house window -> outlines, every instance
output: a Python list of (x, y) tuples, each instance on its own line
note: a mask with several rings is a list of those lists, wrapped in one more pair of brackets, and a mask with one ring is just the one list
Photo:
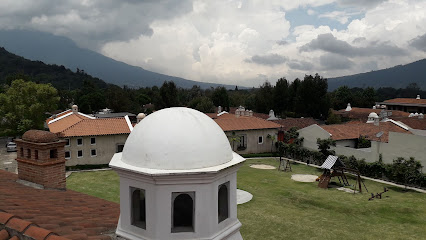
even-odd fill
[(70, 139), (68, 138), (65, 139), (66, 143), (65, 146), (69, 147), (70, 145)]
[(51, 159), (59, 157), (58, 156), (58, 154), (57, 149), (51, 149), (50, 152), (50, 157)]
[(124, 147), (124, 144), (118, 144), (117, 147), (116, 153), (122, 152)]
[(91, 139), (91, 145), (95, 145), (96, 143), (96, 139), (97, 138), (93, 137)]
[(34, 152), (34, 156), (37, 161), (38, 159), (38, 150), (35, 150)]
[(195, 192), (187, 192), (185, 193), (172, 193), (172, 228), (171, 230), (173, 233), (178, 232), (194, 232), (194, 204)]
[(27, 149), (27, 158), (30, 159), (31, 157), (31, 150), (29, 149)]
[(218, 186), (218, 221), (219, 223), (223, 221), (229, 217), (229, 182), (228, 182)]
[(81, 158), (83, 155), (83, 150), (78, 150), (77, 155), (78, 158)]
[(21, 158), (22, 157), (24, 157), (24, 150), (21, 146), (20, 151)]
[(146, 229), (146, 207), (145, 194), (145, 190), (141, 189), (133, 188), (131, 186), (130, 190), (131, 194), (131, 224), (135, 226), (139, 227), (143, 229)]
[(263, 136), (259, 136), (258, 139), (258, 144), (263, 144)]
[(91, 155), (92, 157), (97, 156), (97, 150), (95, 149), (91, 149)]
[(78, 138), (77, 141), (77, 145), (79, 146), (83, 145), (83, 139), (82, 138)]
[(65, 159), (70, 159), (71, 157), (71, 152), (69, 151), (65, 151)]

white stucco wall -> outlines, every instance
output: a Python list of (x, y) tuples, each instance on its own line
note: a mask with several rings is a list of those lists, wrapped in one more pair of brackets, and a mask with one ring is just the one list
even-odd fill
[[(153, 177), (122, 171), (118, 171), (120, 178), (120, 218), (117, 233), (129, 239), (225, 239), (229, 238), (242, 240), (239, 229), (241, 225), (237, 218), (237, 198), (236, 194), (237, 184), (236, 177), (239, 166), (234, 166), (215, 174), (208, 174), (204, 173), (192, 175), (185, 174), (169, 176), (159, 176)], [(195, 192), (194, 209), (194, 232), (171, 232), (172, 226), (172, 215), (173, 193), (184, 193), (187, 192)], [(129, 191), (131, 187), (145, 190), (146, 204), (146, 229), (140, 228), (131, 224), (131, 199)], [(218, 187), (229, 181), (229, 217), (218, 224)]]
[[(335, 151), (337, 155), (353, 156), (359, 159), (364, 159), (368, 162), (374, 162), (379, 160), (380, 152), (384, 163), (392, 163), (394, 159), (401, 157), (408, 158), (412, 157), (421, 162), (422, 166), (426, 167), (426, 136), (420, 136), (411, 134), (392, 132), (390, 132), (388, 143), (371, 141), (371, 148), (357, 149), (350, 147), (345, 147), (346, 142), (336, 143), (336, 147), (330, 148)], [(329, 133), (316, 125), (312, 125), (299, 131), (300, 137), (304, 137), (303, 147), (312, 150), (318, 151), (318, 147), (315, 140), (318, 138), (324, 139), (329, 137)]]
[[(115, 153), (116, 153), (118, 144), (124, 144), (129, 134), (119, 134), (115, 135), (93, 136), (83, 137), (70, 137), (70, 146), (65, 146), (65, 151), (71, 151), (71, 158), (66, 160), (66, 166), (87, 165), (108, 164)], [(83, 138), (83, 145), (78, 147), (77, 143), (78, 138)], [(83, 157), (79, 158), (77, 154), (78, 150), (83, 150)], [(91, 150), (96, 148), (96, 156), (91, 156)], [(91, 140), (92, 137), (96, 137), (96, 144), (92, 145)], [(62, 139), (67, 139), (66, 137)]]
[[(246, 137), (245, 138), (247, 148), (244, 150), (237, 150), (239, 143), (235, 141), (235, 146), (233, 150), (239, 154), (262, 153), (271, 152), (271, 146), (275, 152), (275, 144), (272, 146), (272, 140), (266, 137), (269, 135), (276, 135), (274, 144), (277, 139), (278, 129), (257, 129), (255, 130), (233, 131), (229, 131), (225, 132), (228, 138), (229, 139), (234, 131), (237, 137), (242, 135)], [(263, 143), (261, 144), (258, 143), (258, 140), (261, 135), (263, 138)], [(232, 149), (232, 143), (230, 143), (231, 147)]]
[(395, 159), (399, 157), (403, 157), (407, 159), (410, 157), (414, 157), (417, 160), (421, 162), (422, 166), (426, 167), (426, 136), (421, 136), (409, 134), (393, 132), (390, 132), (389, 137), (389, 143), (381, 143), (379, 151), (382, 153), (384, 163), (391, 163)]
[(303, 146), (304, 147), (308, 149), (318, 151), (317, 138), (324, 139), (328, 139), (331, 135), (326, 131), (316, 124), (309, 126), (302, 129), (298, 130), (299, 134), (299, 138), (304, 137)]

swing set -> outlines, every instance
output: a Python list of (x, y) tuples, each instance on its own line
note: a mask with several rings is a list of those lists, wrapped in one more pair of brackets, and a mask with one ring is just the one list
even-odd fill
[(365, 189), (368, 193), (368, 190), (362, 178), (361, 178), (359, 170), (354, 169), (346, 168), (343, 162), (339, 160), (337, 156), (329, 155), (326, 160), (321, 167), (324, 171), (322, 175), (319, 178), (318, 187), (322, 188), (327, 189), (329, 184), (332, 177), (336, 177), (343, 186), (351, 186), (345, 174), (345, 172), (356, 176), (356, 182), (354, 185), (354, 194), (358, 188), (359, 192), (362, 193), (362, 184)]

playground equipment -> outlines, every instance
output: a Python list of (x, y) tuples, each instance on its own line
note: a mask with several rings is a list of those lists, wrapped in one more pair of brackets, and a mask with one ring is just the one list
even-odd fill
[(332, 177), (337, 177), (340, 183), (345, 186), (350, 186), (349, 182), (344, 172), (350, 173), (356, 176), (356, 182), (354, 185), (354, 194), (356, 190), (358, 185), (359, 192), (362, 193), (362, 189), (361, 182), (368, 193), (368, 191), (364, 182), (361, 177), (359, 171), (355, 169), (346, 168), (343, 162), (339, 160), (337, 156), (329, 155), (321, 167), (324, 171), (322, 175), (319, 178), (318, 187), (322, 188), (327, 189), (329, 184)]
[(285, 159), (280, 156), (280, 163), (278, 169), (279, 170), (286, 171), (284, 172), (289, 171), (291, 172), (292, 171), (291, 164), (289, 159)]
[(371, 201), (370, 200), (378, 199), (382, 199), (382, 194), (389, 191), (389, 189), (385, 187), (384, 186), (384, 191), (380, 193), (377, 193), (375, 196), (372, 192), (371, 195), (371, 197), (367, 200)]

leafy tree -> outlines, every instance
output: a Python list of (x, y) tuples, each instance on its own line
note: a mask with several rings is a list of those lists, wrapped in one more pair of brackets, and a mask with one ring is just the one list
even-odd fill
[(179, 106), (178, 93), (177, 88), (174, 82), (172, 81), (165, 81), (162, 86), (161, 85), (160, 92), (161, 98), (163, 102), (163, 106), (166, 108), (170, 107), (174, 107)]
[(289, 98), (289, 86), (288, 81), (284, 78), (279, 78), (273, 90), (273, 91), (274, 111), (281, 116), (285, 116), (284, 115), (287, 110)]
[(256, 93), (255, 98), (254, 107), (255, 105), (255, 110), (256, 112), (265, 113), (269, 113), (270, 110), (273, 109), (273, 97), (272, 99), (273, 93), (273, 88), (270, 83), (267, 80), (259, 89)]
[(398, 158), (394, 160), (390, 170), (391, 177), (395, 180), (399, 182), (404, 183), (405, 187), (408, 184), (416, 183), (416, 181), (420, 178), (424, 178), (424, 176), (421, 171), (422, 167), (421, 163), (420, 162), (415, 160), (415, 158), (411, 157), (407, 160), (401, 157)]
[(228, 136), (228, 138), (232, 146), (232, 150), (235, 150), (235, 143), (239, 143), (240, 141), (240, 137), (235, 134), (237, 133), (233, 132), (232, 132), (231, 136)]
[(214, 104), (213, 103), (210, 99), (210, 98), (204, 96), (202, 97), (198, 97), (194, 99), (189, 103), (189, 107), (205, 113), (210, 113), (214, 112), (215, 108)]
[(28, 130), (33, 129), (43, 129), (46, 117), (45, 113), (56, 110), (59, 99), (57, 90), (49, 84), (37, 84), (33, 82), (26, 82), (21, 79), (12, 82), (10, 87), (8, 87), (5, 93), (0, 93), (0, 115), (3, 118), (0, 122), (0, 133), (6, 135), (21, 135)]
[(331, 146), (336, 146), (336, 141), (330, 138), (326, 139), (322, 139), (318, 138), (317, 141), (317, 143), (319, 151), (320, 152), (323, 154), (323, 157), (327, 157), (329, 155), (334, 155), (335, 153), (334, 151), (330, 150)]
[(271, 152), (273, 152), (273, 147), (276, 140), (276, 135), (272, 135), (268, 134), (267, 137), (267, 138), (271, 140)]
[(342, 120), (340, 115), (337, 115), (333, 113), (332, 109), (330, 109), (328, 114), (328, 118), (327, 118), (326, 122), (328, 125), (333, 124), (339, 124), (343, 121)]
[(357, 141), (357, 148), (370, 148), (371, 146), (371, 141), (369, 140), (364, 136), (359, 136), (359, 137)]
[(230, 106), (230, 102), (229, 98), (228, 93), (225, 87), (218, 87), (213, 91), (212, 95), (212, 99), (213, 103), (216, 107), (221, 106), (222, 106), (224, 110), (229, 112)]

